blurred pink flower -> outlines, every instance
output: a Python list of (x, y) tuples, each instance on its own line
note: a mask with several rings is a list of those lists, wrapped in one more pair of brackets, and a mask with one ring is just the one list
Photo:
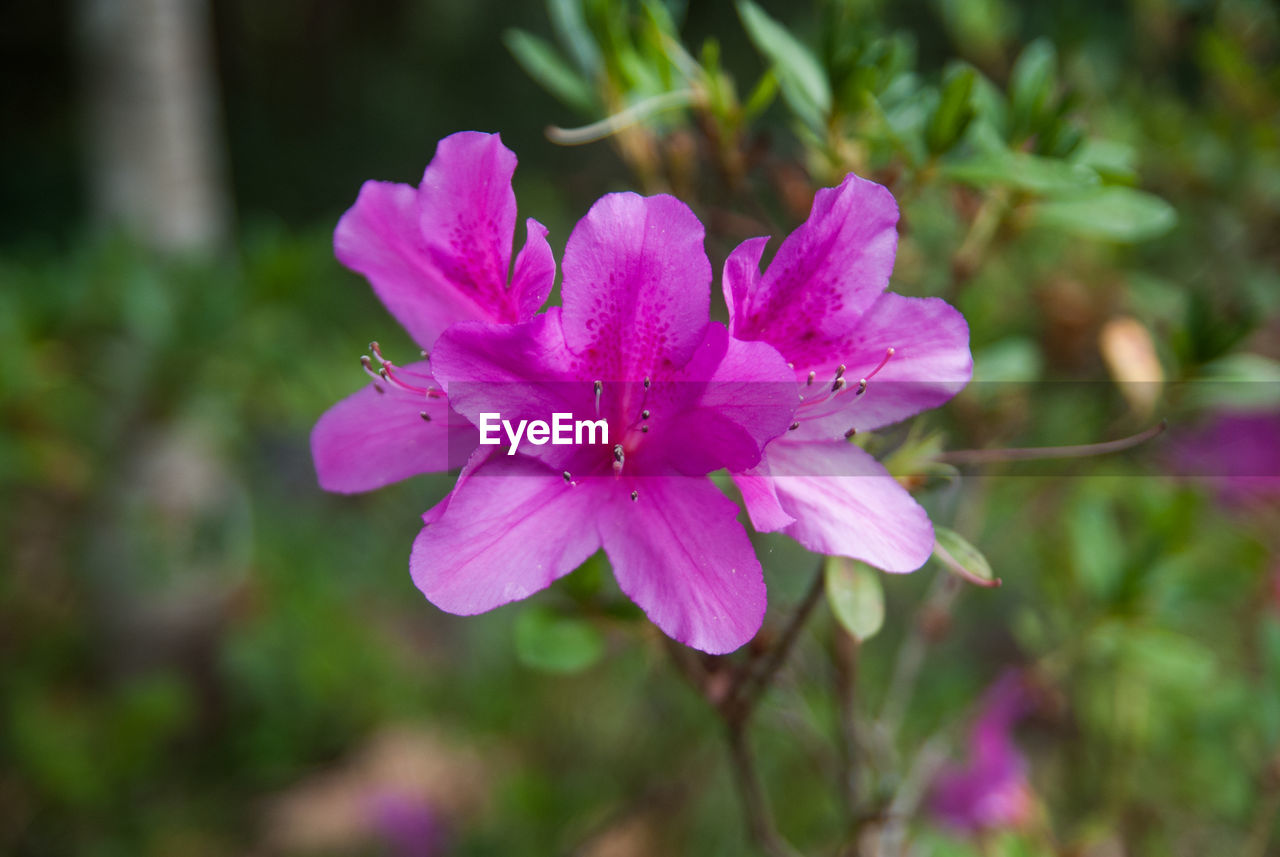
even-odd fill
[(1026, 776), (1026, 762), (1012, 739), (1013, 727), (1032, 710), (1032, 702), (1022, 675), (1009, 671), (987, 690), (969, 735), (967, 760), (962, 764), (950, 764), (939, 772), (932, 785), (929, 803), (933, 815), (948, 827), (967, 832), (1016, 828), (1029, 821), (1035, 806), (1034, 795)]
[(387, 853), (393, 857), (442, 857), (446, 852), (447, 835), (435, 809), (423, 797), (401, 790), (386, 790), (369, 797), (368, 814), (373, 833), (387, 845)]
[(1172, 441), (1175, 469), (1188, 475), (1207, 478), (1213, 481), (1222, 500), (1235, 506), (1280, 501), (1280, 413), (1271, 412), (1225, 413), (1217, 414), (1209, 424), (1197, 430), (1186, 432)]
[(839, 187), (818, 190), (808, 220), (785, 238), (763, 275), (758, 269), (768, 238), (749, 239), (733, 251), (724, 268), (723, 283), (734, 338), (771, 343), (790, 362), (801, 399), (792, 431), (770, 443), (759, 465), (733, 473), (754, 526), (761, 531), (782, 530), (813, 551), (862, 560), (887, 571), (902, 572), (918, 569), (930, 555), (934, 542), (932, 526), (924, 510), (874, 458), (848, 440), (854, 433), (880, 428), (944, 403), (962, 389), (972, 375), (968, 328), (962, 314), (938, 298), (910, 298), (886, 292), (896, 253), (898, 208), (888, 189), (850, 173)]

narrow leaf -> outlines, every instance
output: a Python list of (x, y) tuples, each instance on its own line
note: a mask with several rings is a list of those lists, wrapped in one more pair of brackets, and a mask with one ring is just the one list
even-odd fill
[(737, 6), (740, 18), (753, 44), (771, 63), (776, 73), (784, 95), (800, 117), (815, 127), (821, 127), (830, 112), (832, 100), (830, 84), (825, 71), (809, 48), (801, 42), (789, 31), (750, 0), (740, 0)]
[(516, 29), (509, 29), (503, 35), (504, 43), (524, 70), (551, 94), (567, 105), (585, 113), (597, 112), (596, 98), (589, 83), (576, 73), (558, 54), (550, 43), (530, 33)]
[(1155, 195), (1127, 187), (1107, 186), (1077, 195), (1045, 201), (1037, 206), (1034, 213), (1034, 221), (1040, 225), (1061, 230), (1079, 236), (1125, 243), (1144, 241), (1167, 233), (1176, 223), (1176, 212), (1168, 203)]
[(1001, 585), (1000, 579), (995, 577), (990, 565), (984, 556), (977, 549), (961, 536), (952, 530), (934, 525), (935, 541), (934, 556), (951, 571), (970, 583), (985, 587), (996, 587)]

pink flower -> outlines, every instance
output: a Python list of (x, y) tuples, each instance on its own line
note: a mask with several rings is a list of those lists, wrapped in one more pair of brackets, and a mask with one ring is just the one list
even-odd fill
[(613, 194), (600, 199), (572, 232), (564, 253), (563, 305), (518, 326), (464, 321), (441, 336), (431, 365), (458, 412), (475, 424), (488, 412), (513, 422), (567, 412), (577, 419), (607, 421), (610, 444), (519, 446), (519, 455), (484, 446), (473, 455), (451, 496), (423, 517), (427, 524), (414, 543), (410, 566), (417, 585), (437, 607), (459, 614), (479, 613), (540, 591), (603, 547), (620, 587), (664, 633), (688, 645), (714, 654), (732, 651), (755, 635), (767, 604), (762, 572), (733, 504), (705, 476), (714, 469), (746, 469), (758, 463), (763, 445), (786, 430), (795, 409), (793, 380), (781, 356), (767, 344), (732, 340), (723, 326), (709, 322), (710, 265), (703, 249), (703, 228), (689, 208), (672, 197)]
[[(419, 186), (366, 181), (354, 206), (341, 217), (334, 235), (335, 254), (344, 265), (364, 275), (384, 304), (424, 351), (431, 349), (441, 333), (453, 323), (466, 320), (516, 322), (530, 319), (546, 300), (555, 279), (555, 262), (546, 239), (547, 229), (531, 218), (526, 223), (527, 239), (508, 278), (517, 208), (511, 182), (517, 160), (496, 135), (462, 131), (441, 140)], [(399, 368), (388, 362), (377, 367), (385, 376), (329, 409), (312, 431), (311, 446), (321, 487), (346, 493), (370, 490), (414, 475), (446, 470), (463, 462), (450, 460), (449, 449), (465, 448), (475, 431), (451, 414), (445, 397), (435, 388), (427, 361), (416, 361)]]
[(1202, 428), (1176, 436), (1172, 443), (1175, 469), (1188, 475), (1208, 478), (1216, 486), (1220, 499), (1227, 504), (1237, 506), (1266, 505), (1280, 500), (1280, 412), (1226, 412), (1213, 415), (1212, 421)]
[(723, 281), (733, 338), (771, 343), (791, 364), (801, 399), (792, 431), (770, 443), (759, 465), (733, 473), (754, 527), (762, 531), (782, 530), (813, 551), (852, 557), (892, 572), (911, 571), (923, 564), (933, 550), (933, 530), (925, 511), (871, 456), (849, 441), (854, 433), (880, 428), (944, 403), (963, 388), (972, 375), (967, 326), (961, 314), (939, 298), (908, 298), (886, 291), (896, 252), (898, 208), (887, 188), (850, 174), (839, 187), (818, 191), (809, 218), (785, 239), (763, 275), (758, 268), (768, 238), (750, 239), (736, 248), (725, 264)]
[(1012, 739), (1012, 727), (1032, 709), (1031, 699), (1020, 675), (1010, 671), (988, 689), (970, 733), (967, 760), (963, 765), (953, 764), (943, 769), (934, 780), (929, 801), (932, 812), (943, 823), (958, 830), (969, 832), (1019, 827), (1029, 821), (1034, 810), (1034, 796), (1026, 776), (1026, 763)]

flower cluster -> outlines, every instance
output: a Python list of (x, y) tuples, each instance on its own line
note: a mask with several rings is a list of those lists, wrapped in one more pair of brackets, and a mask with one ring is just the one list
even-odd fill
[[(511, 182), (517, 160), (496, 136), (465, 131), (442, 140), (418, 187), (369, 181), (338, 225), (334, 243), (339, 260), (368, 279), (377, 295), (423, 349), (424, 360), (397, 367), (374, 345), (364, 364), (374, 382), (331, 408), (314, 427), (312, 449), (321, 486), (340, 493), (369, 490), (412, 475), (462, 467), (453, 492), (427, 513), (409, 559), (413, 579), (429, 600), (449, 613), (474, 614), (532, 595), (604, 549), (620, 587), (664, 633), (712, 654), (732, 651), (757, 633), (767, 604), (762, 571), (734, 503), (707, 476), (715, 470), (729, 471), (757, 531), (782, 530), (813, 551), (859, 558), (888, 571), (911, 571), (925, 562), (934, 542), (929, 518), (909, 494), (850, 438), (943, 403), (965, 385), (971, 373), (967, 326), (959, 313), (941, 300), (907, 298), (885, 292), (896, 251), (897, 206), (886, 188), (851, 175), (838, 187), (819, 191), (808, 220), (784, 240), (763, 274), (759, 267), (768, 238), (747, 240), (730, 255), (721, 279), (731, 318), (727, 327), (710, 319), (711, 266), (703, 247), (704, 229), (688, 206), (668, 195), (609, 194), (595, 203), (570, 235), (562, 258), (561, 305), (540, 311), (555, 281), (555, 261), (540, 223), (527, 220), (525, 245), (511, 262), (517, 208)], [(476, 426), (485, 412), (531, 422), (555, 413), (608, 424), (609, 445), (521, 445), (516, 453), (480, 443)]]

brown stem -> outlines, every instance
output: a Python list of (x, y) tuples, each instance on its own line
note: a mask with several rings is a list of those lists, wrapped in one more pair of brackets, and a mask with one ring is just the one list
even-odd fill
[(858, 751), (859, 745), (856, 720), (856, 687), (860, 641), (849, 634), (838, 631), (833, 637), (835, 673), (835, 688), (839, 713), (838, 741), (840, 756), (839, 785), (846, 809), (854, 827), (855, 837), (860, 814), (857, 776)]
[(731, 690), (726, 700), (728, 716), (746, 720), (772, 682), (778, 671), (785, 663), (800, 634), (820, 599), (824, 585), (824, 560), (819, 566), (807, 591), (776, 644), (766, 653), (760, 667), (754, 671), (744, 670), (736, 687)]
[(798, 857), (798, 852), (784, 840), (778, 832), (767, 798), (757, 772), (746, 732), (746, 720), (726, 719), (727, 734), (735, 781), (742, 801), (749, 833), (753, 842), (769, 857)]

